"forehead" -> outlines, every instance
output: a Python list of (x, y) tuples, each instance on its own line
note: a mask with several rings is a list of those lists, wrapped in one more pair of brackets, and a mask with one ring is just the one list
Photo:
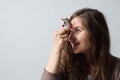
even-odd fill
[(71, 23), (73, 27), (76, 26), (81, 26), (82, 27), (83, 26), (83, 22), (81, 17), (74, 17), (71, 21)]

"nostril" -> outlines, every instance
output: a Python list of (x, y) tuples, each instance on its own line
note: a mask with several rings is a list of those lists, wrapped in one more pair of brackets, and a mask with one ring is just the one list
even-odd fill
[(74, 42), (76, 38), (71, 34), (69, 36), (69, 41), (73, 43)]

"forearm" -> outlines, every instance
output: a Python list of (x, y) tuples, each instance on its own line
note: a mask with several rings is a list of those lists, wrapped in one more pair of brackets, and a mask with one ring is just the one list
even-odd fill
[[(60, 66), (60, 60), (62, 53), (65, 43), (69, 40), (69, 37), (67, 33), (71, 30), (70, 29), (64, 28), (62, 29), (61, 29), (57, 31), (55, 31), (54, 36), (54, 42), (50, 56), (47, 64), (45, 68), (46, 71), (52, 74), (58, 74), (59, 64)], [(45, 79), (48, 80), (50, 79)]]
[(48, 72), (53, 73), (53, 74), (58, 73), (58, 69), (60, 62), (61, 52), (63, 51), (57, 51), (53, 49), (51, 52), (48, 62), (45, 68)]

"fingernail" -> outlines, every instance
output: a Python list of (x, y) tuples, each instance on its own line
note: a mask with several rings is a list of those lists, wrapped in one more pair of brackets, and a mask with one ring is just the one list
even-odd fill
[(64, 27), (64, 24), (62, 24), (62, 27)]
[(74, 28), (72, 27), (74, 26), (70, 25), (70, 29)]

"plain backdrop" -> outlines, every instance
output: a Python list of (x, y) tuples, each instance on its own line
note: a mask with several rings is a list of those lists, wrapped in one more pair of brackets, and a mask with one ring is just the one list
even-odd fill
[(98, 9), (99, 11), (103, 12), (106, 17), (107, 22), (109, 26), (111, 41), (111, 53), (116, 56), (120, 57), (120, 9), (120, 0), (0, 0), (0, 80), (40, 80), (41, 72), (42, 74), (45, 64), (46, 66), (51, 49), (53, 41), (53, 32), (61, 27), (62, 23), (61, 18), (68, 17), (70, 17), (72, 13), (79, 9), (86, 7)]

